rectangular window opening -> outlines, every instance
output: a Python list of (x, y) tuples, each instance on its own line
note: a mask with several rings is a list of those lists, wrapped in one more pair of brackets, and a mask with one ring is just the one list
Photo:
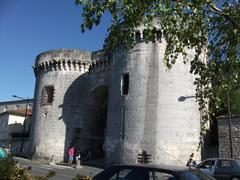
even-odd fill
[(41, 105), (43, 105), (52, 104), (54, 95), (54, 87), (52, 86), (47, 86), (43, 88), (42, 92), (41, 101)]
[(130, 74), (126, 73), (122, 75), (122, 95), (127, 95), (129, 90), (129, 75)]

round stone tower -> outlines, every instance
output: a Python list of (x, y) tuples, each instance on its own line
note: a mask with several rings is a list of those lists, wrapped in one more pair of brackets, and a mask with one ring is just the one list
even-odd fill
[[(41, 158), (49, 159), (53, 154), (55, 160), (62, 161), (66, 151), (66, 144), (70, 145), (70, 142), (66, 142), (67, 128), (66, 124), (69, 124), (70, 130), (74, 123), (70, 118), (74, 118), (71, 107), (67, 109), (67, 115), (63, 113), (64, 104), (70, 104), (75, 101), (75, 95), (73, 94), (68, 98), (65, 97), (67, 91), (72, 83), (81, 75), (87, 72), (90, 64), (91, 57), (91, 53), (74, 49), (61, 49), (59, 50), (47, 51), (37, 56), (34, 68), (36, 79), (32, 124), (31, 127), (31, 152), (35, 158)], [(70, 117), (71, 113), (73, 116)]]
[[(191, 153), (196, 150), (199, 144), (200, 128), (200, 113), (195, 98), (194, 75), (190, 74), (190, 63), (183, 64), (183, 57), (179, 56), (178, 60), (172, 69), (168, 70), (163, 62), (166, 45), (164, 38), (159, 39), (157, 32), (155, 39), (151, 42), (145, 42), (143, 35), (144, 27), (140, 27), (136, 37), (137, 44), (130, 50), (118, 50), (113, 55), (113, 71), (110, 91), (108, 117), (106, 145), (106, 160), (109, 164), (114, 163), (136, 163), (138, 156), (142, 151), (146, 151), (149, 155), (151, 163), (162, 163), (174, 165), (185, 165)], [(194, 50), (189, 50), (190, 60), (194, 55)]]

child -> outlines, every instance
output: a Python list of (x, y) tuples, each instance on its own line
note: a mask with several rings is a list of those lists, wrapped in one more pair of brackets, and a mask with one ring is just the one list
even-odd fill
[(80, 151), (77, 151), (76, 156), (76, 168), (82, 168), (80, 158), (81, 158)]

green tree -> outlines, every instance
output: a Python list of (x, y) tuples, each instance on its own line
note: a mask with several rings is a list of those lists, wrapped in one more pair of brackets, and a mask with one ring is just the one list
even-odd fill
[(22, 168), (18, 167), (17, 163), (12, 157), (8, 157), (6, 158), (1, 158), (0, 161), (0, 180), (47, 180), (52, 177), (56, 175), (55, 171), (49, 171), (47, 175), (45, 176), (41, 176), (35, 177), (31, 176), (31, 174), (30, 169), (26, 168)]
[[(196, 97), (203, 114), (202, 128), (204, 132), (205, 123), (209, 118), (212, 110), (220, 107), (223, 101), (221, 92), (229, 91), (231, 87), (235, 87), (238, 82), (240, 47), (240, 3), (236, 0), (151, 0), (75, 0), (76, 4), (82, 6), (83, 10), (82, 14), (84, 21), (81, 27), (83, 33), (87, 29), (91, 30), (95, 26), (102, 22), (102, 15), (107, 12), (112, 16), (112, 23), (108, 30), (108, 35), (105, 42), (106, 49), (113, 50), (124, 44), (128, 48), (134, 45), (134, 35), (139, 25), (143, 23), (145, 27), (145, 35), (150, 41), (153, 34), (156, 30), (152, 24), (154, 17), (159, 16), (158, 23), (160, 25), (162, 34), (165, 38), (167, 42), (167, 46), (165, 52), (164, 62), (169, 69), (175, 62), (180, 54), (186, 57), (187, 49), (195, 49), (195, 57), (192, 59), (185, 59), (184, 63), (189, 60), (191, 64), (191, 72), (197, 75), (195, 80), (196, 90)], [(208, 63), (203, 62), (201, 56), (206, 54)], [(217, 108), (208, 108), (209, 103)], [(226, 77), (226, 67), (229, 73)], [(213, 84), (218, 86), (213, 88)]]
[[(231, 115), (239, 115), (240, 113), (240, 92), (239, 81), (238, 83), (229, 85), (228, 88), (229, 89), (222, 88), (222, 86), (217, 84), (212, 83), (213, 89), (213, 93), (216, 98), (210, 102), (210, 107), (212, 114), (211, 114), (213, 118), (214, 119), (219, 116), (224, 115), (228, 115), (229, 112), (227, 111), (230, 111)], [(227, 72), (226, 75), (227, 77)]]

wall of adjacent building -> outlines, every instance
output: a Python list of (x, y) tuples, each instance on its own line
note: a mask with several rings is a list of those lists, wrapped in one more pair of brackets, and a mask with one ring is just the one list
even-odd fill
[(229, 121), (231, 120), (231, 128), (232, 146), (232, 152), (233, 158), (239, 159), (240, 157), (240, 116), (231, 116), (230, 120), (228, 116), (223, 116), (218, 118), (218, 132), (219, 150), (219, 157), (222, 158), (230, 158), (231, 156), (230, 151), (231, 153), (230, 144), (230, 136)]
[[(27, 100), (19, 100), (17, 101), (12, 101), (0, 102), (0, 113), (7, 112), (5, 111), (20, 109), (24, 109), (26, 108), (26, 104)], [(33, 103), (33, 99), (29, 99), (28, 104), (28, 109), (32, 109)]]
[[(22, 143), (23, 141), (23, 152), (20, 152), (26, 155), (28, 154), (27, 150), (29, 149), (29, 137), (24, 137), (24, 139), (22, 139), (23, 127), (23, 125), (25, 118), (24, 116), (20, 116), (7, 113), (2, 113), (0, 116), (0, 145), (3, 145), (11, 148), (11, 153), (15, 154), (19, 154), (21, 149)], [(30, 122), (30, 118), (28, 118), (25, 123), (25, 133), (29, 133)]]
[(0, 142), (1, 144), (5, 144), (7, 139), (9, 138), (8, 133), (8, 126), (9, 114), (5, 113), (4, 114), (0, 114)]

